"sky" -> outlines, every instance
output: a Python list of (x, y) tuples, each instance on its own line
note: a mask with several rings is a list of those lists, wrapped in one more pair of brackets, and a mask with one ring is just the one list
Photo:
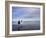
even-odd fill
[(16, 18), (21, 19), (34, 19), (32, 20), (36, 19), (34, 20), (40, 20), (40, 8), (32, 7), (12, 7), (12, 18), (14, 22), (14, 19), (18, 19)]

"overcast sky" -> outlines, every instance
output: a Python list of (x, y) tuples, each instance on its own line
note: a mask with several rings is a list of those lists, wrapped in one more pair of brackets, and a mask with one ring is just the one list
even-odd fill
[(39, 21), (40, 15), (40, 8), (32, 7), (12, 7), (12, 16), (13, 20), (17, 18), (21, 18), (28, 19), (28, 18), (33, 19), (38, 19)]

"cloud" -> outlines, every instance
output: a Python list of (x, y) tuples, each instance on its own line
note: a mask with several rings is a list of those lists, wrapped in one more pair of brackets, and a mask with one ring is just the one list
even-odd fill
[(29, 7), (13, 7), (12, 12), (13, 12), (12, 16), (13, 14), (13, 18), (18, 18), (16, 17), (23, 18), (37, 18), (38, 17), (39, 19), (40, 15), (40, 8), (37, 8), (33, 7), (35, 8), (31, 7), (33, 8)]

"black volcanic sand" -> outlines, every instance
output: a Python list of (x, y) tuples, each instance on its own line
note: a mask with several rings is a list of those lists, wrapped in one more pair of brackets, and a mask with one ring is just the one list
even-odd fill
[(40, 30), (40, 24), (29, 25), (29, 24), (26, 25), (22, 24), (24, 25), (20, 24), (21, 25), (18, 24), (16, 25), (12, 25), (12, 31), (18, 31), (29, 30)]

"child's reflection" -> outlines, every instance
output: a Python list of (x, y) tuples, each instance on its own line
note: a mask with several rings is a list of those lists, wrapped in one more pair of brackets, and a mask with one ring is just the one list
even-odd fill
[(20, 30), (21, 26), (20, 25), (22, 21), (23, 20), (20, 21), (19, 19), (18, 24), (18, 32)]

